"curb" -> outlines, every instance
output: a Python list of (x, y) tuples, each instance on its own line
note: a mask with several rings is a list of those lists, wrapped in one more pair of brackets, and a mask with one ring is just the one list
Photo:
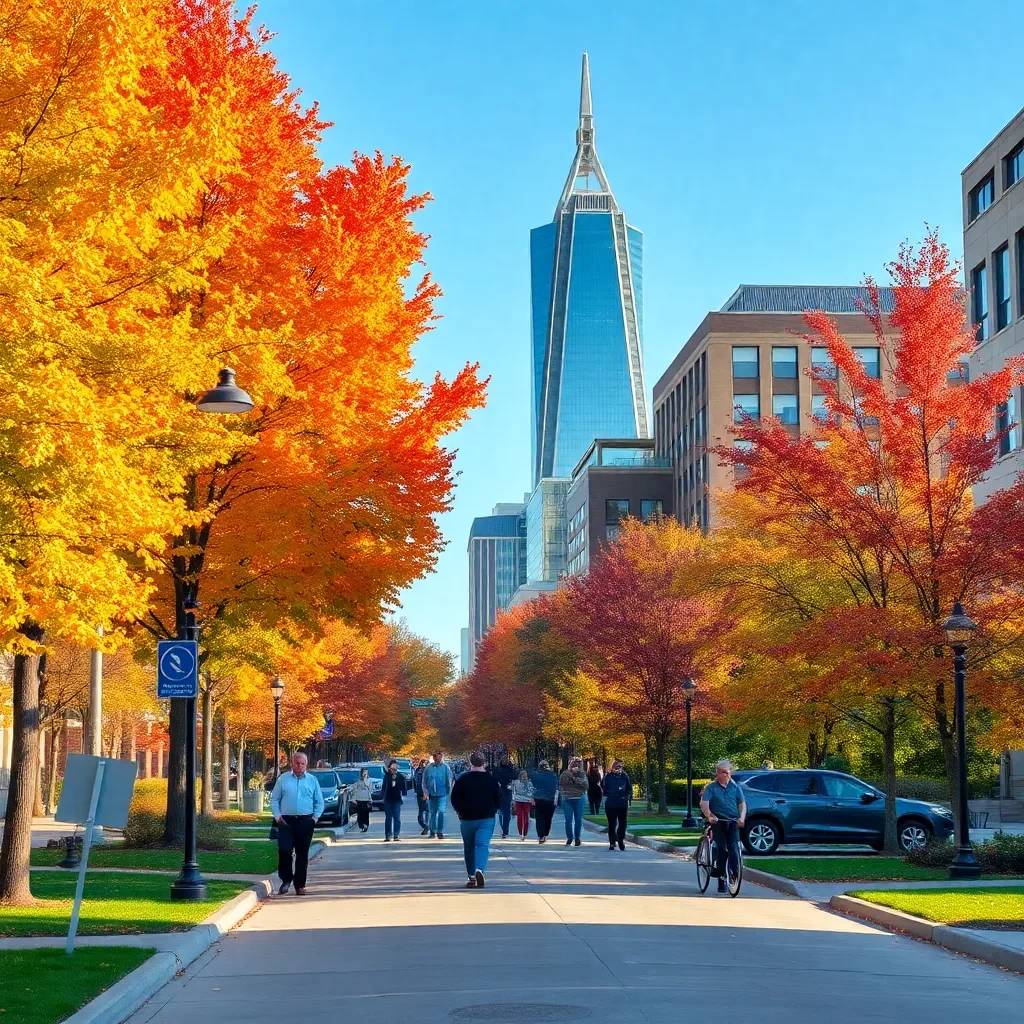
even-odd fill
[(751, 867), (749, 861), (745, 859), (743, 865), (743, 878), (762, 886), (799, 898), (804, 898), (799, 888), (799, 884), (793, 880), (776, 875)]
[[(684, 860), (692, 860), (688, 853), (684, 853), (682, 848), (644, 836), (636, 836), (627, 830), (626, 835), (626, 842), (652, 850), (656, 852), (671, 855)], [(583, 830), (601, 835), (607, 835), (608, 830), (584, 819)]]
[[(249, 916), (274, 890), (271, 878), (264, 878), (257, 881), (183, 935), (175, 950), (156, 953), (144, 963), (66, 1019), (63, 1024), (120, 1024), (215, 943)], [(327, 845), (334, 845), (335, 839), (329, 844), (317, 839), (311, 846), (309, 859), (310, 864), (320, 857)]]
[(891, 908), (883, 907), (851, 896), (837, 895), (832, 897), (829, 905), (831, 909), (940, 946), (1001, 968), (1024, 974), (1024, 951), (982, 937), (966, 930), (947, 925), (935, 924), (924, 919)]

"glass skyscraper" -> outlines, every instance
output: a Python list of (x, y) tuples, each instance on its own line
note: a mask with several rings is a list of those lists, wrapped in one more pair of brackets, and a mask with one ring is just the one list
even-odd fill
[(642, 233), (625, 222), (595, 150), (588, 59), (584, 53), (576, 153), (552, 222), (531, 231), (532, 408), (531, 427), (533, 484), (550, 477), (566, 478), (596, 438), (650, 437), (642, 361)]

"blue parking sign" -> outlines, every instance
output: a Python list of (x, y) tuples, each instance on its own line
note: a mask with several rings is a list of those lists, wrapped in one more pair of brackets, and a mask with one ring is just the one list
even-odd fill
[(171, 640), (173, 641), (159, 641), (157, 655), (158, 678), (157, 694), (158, 698), (193, 698), (198, 696), (198, 641)]

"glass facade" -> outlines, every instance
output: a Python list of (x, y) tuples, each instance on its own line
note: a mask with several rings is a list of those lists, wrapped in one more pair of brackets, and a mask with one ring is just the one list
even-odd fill
[(527, 556), (526, 573), (529, 582), (555, 582), (566, 569), (567, 531), (566, 497), (570, 480), (549, 478), (541, 481), (531, 495), (526, 511)]
[(472, 524), (468, 548), (469, 562), (469, 658), (470, 668), (475, 660), (476, 649), (486, 632), (493, 626), (498, 613), (508, 608), (516, 591), (526, 580), (526, 518), (525, 513), (477, 517)]

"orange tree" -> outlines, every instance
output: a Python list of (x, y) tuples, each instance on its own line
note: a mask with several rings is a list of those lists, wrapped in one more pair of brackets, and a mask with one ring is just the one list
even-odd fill
[(558, 626), (580, 654), (582, 666), (601, 681), (597, 701), (614, 718), (619, 731), (641, 734), (652, 743), (657, 762), (659, 812), (667, 813), (665, 766), (669, 739), (679, 725), (685, 709), (682, 681), (689, 675), (711, 690), (721, 686), (736, 660), (729, 651), (729, 638), (735, 626), (725, 594), (712, 592), (704, 584), (709, 547), (699, 531), (686, 530), (673, 520), (648, 524), (629, 521), (617, 541), (603, 549), (586, 575), (568, 579), (566, 602)]
[[(980, 667), (995, 648), (984, 640), (990, 595), (1000, 594), (1000, 620), (1006, 621), (1005, 603), (1020, 604), (1019, 551), (1024, 524), (1018, 514), (1021, 485), (997, 494), (979, 509), (972, 504), (972, 490), (993, 466), (1002, 434), (993, 428), (995, 411), (1022, 378), (1022, 360), (1012, 358), (1001, 371), (962, 382), (958, 372), (962, 360), (974, 349), (974, 338), (965, 321), (964, 296), (946, 247), (931, 233), (917, 250), (905, 245), (891, 269), (896, 297), (895, 309), (887, 318), (879, 308), (877, 288), (868, 280), (871, 299), (864, 310), (877, 338), (884, 373), (877, 379), (869, 376), (833, 321), (820, 312), (806, 314), (810, 344), (826, 347), (837, 372), (820, 367), (811, 374), (825, 395), (830, 416), (812, 434), (793, 439), (776, 421), (746, 422), (738, 431), (750, 444), (718, 451), (724, 461), (746, 469), (737, 490), (757, 497), (747, 508), (747, 527), (774, 531), (789, 548), (839, 582), (847, 609), (869, 607), (888, 612), (885, 632), (891, 680), (913, 680), (909, 695), (934, 724), (945, 758), (951, 791), (956, 792), (956, 759), (951, 718), (950, 663), (942, 650), (941, 622), (956, 599), (963, 600), (984, 628), (973, 659)], [(1001, 647), (1019, 644), (1021, 633), (1002, 637)], [(903, 630), (897, 643), (891, 630)]]

